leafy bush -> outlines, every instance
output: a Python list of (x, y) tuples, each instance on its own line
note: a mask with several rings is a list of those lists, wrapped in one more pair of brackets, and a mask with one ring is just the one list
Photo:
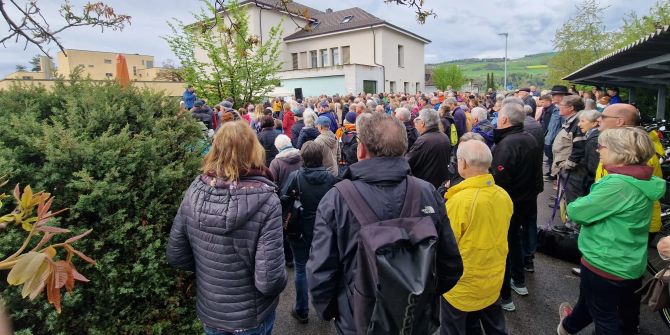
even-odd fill
[[(53, 90), (17, 87), (0, 92), (0, 174), (10, 175), (10, 185), (18, 183), (32, 185), (34, 189), (43, 189), (55, 196), (54, 208), (70, 208), (60, 219), (59, 225), (78, 234), (93, 228), (93, 233), (78, 243), (78, 248), (97, 261), (95, 267), (76, 258), (74, 264), (92, 282), (80, 284), (74, 292), (63, 296), (62, 312), (59, 316), (43, 297), (30, 301), (21, 299), (20, 289), (7, 285), (3, 272), (0, 289), (15, 329), (22, 334), (185, 334), (202, 332), (195, 314), (192, 279), (169, 268), (165, 259), (165, 247), (172, 221), (183, 192), (196, 174), (200, 161), (198, 154), (189, 151), (201, 140), (202, 133), (196, 122), (188, 116), (177, 116), (178, 106), (176, 101), (158, 93), (132, 88), (124, 89), (112, 83), (96, 84), (85, 81), (58, 82)], [(11, 254), (25, 237), (19, 229), (4, 230), (0, 236), (0, 260)]]

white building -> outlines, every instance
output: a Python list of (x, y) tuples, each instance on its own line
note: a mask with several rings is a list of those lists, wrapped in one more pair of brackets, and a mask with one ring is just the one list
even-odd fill
[(296, 88), (301, 88), (304, 96), (327, 95), (353, 93), (403, 92), (412, 93), (424, 90), (425, 78), (424, 49), (429, 40), (376, 17), (357, 7), (338, 11), (327, 10), (322, 11), (293, 2), (288, 5), (288, 9), (279, 7), (279, 1), (267, 0), (252, 0), (239, 2), (248, 10), (250, 27), (250, 33), (267, 40), (271, 26), (281, 25), (283, 29), (280, 59), (283, 63), (282, 70), (279, 74), (282, 86), (276, 88), (275, 94), (293, 94)]

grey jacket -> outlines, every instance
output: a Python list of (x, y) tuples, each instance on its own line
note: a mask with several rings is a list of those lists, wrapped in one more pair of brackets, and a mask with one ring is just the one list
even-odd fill
[(228, 183), (205, 176), (199, 176), (193, 182), (186, 193), (173, 223), (167, 248), (167, 262), (175, 268), (195, 272), (197, 292), (196, 308), (198, 317), (205, 325), (230, 332), (256, 327), (268, 317), (276, 308), (279, 296), (287, 284), (283, 246), (280, 202), (275, 192), (276, 186), (265, 177), (244, 177), (237, 183)]
[(322, 145), (323, 164), (329, 172), (335, 176), (338, 176), (338, 167), (337, 163), (339, 154), (339, 148), (337, 139), (335, 135), (332, 131), (329, 131), (319, 135), (314, 141), (316, 143)]

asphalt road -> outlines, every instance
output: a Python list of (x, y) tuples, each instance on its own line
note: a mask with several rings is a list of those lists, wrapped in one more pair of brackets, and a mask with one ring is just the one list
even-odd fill
[[(507, 327), (509, 335), (533, 335), (556, 334), (556, 328), (558, 321), (558, 307), (561, 302), (566, 301), (575, 304), (579, 294), (579, 278), (571, 274), (571, 268), (577, 265), (537, 253), (535, 262), (536, 272), (527, 275), (527, 284), (530, 294), (524, 297), (513, 296), (517, 308), (516, 312), (505, 312)], [(282, 335), (287, 334), (336, 334), (334, 327), (331, 323), (320, 320), (312, 309), (310, 312), (308, 324), (300, 324), (289, 315), (295, 300), (295, 291), (293, 283), (294, 272), (289, 270), (290, 281), (282, 295), (277, 310), (277, 316), (273, 333)], [(652, 334), (657, 335), (670, 334), (670, 329), (665, 326), (657, 313), (653, 313), (645, 306), (641, 306), (641, 334)], [(551, 210), (547, 205), (549, 195), (553, 192), (550, 184), (545, 183), (545, 192), (538, 198), (538, 226), (546, 224), (551, 216)], [(584, 330), (579, 334), (592, 334), (593, 326)]]

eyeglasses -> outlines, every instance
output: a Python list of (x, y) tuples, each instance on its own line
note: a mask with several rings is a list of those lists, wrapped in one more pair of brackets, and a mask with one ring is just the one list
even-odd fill
[(424, 122), (423, 121), (422, 119), (417, 117), (417, 118), (414, 119), (414, 123), (420, 122)]
[(601, 113), (600, 118), (605, 119), (610, 118), (614, 118), (621, 119), (621, 117), (615, 116), (611, 116), (602, 114)]
[(601, 145), (599, 142), (596, 147), (596, 149), (598, 152), (602, 150), (604, 147), (605, 149), (608, 147)]

